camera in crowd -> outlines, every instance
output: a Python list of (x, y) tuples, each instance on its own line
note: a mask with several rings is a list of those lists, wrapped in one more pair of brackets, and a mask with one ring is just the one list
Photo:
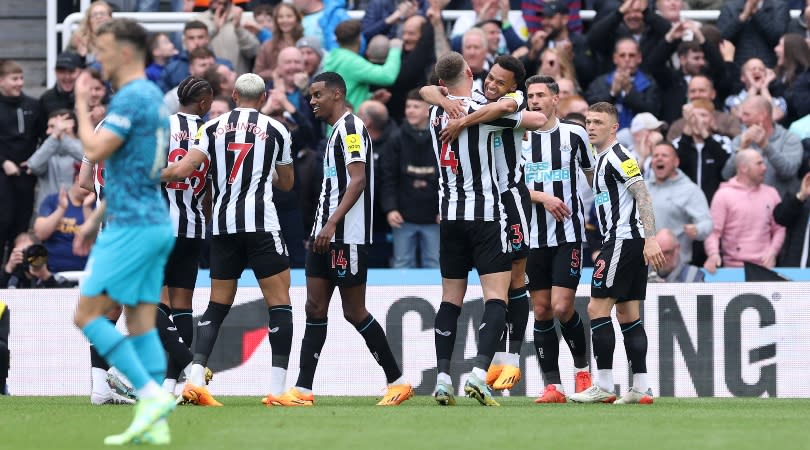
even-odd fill
[(27, 271), (32, 268), (34, 269), (38, 269), (47, 264), (48, 260), (48, 251), (46, 247), (41, 244), (33, 244), (24, 249), (23, 256), (22, 267)]

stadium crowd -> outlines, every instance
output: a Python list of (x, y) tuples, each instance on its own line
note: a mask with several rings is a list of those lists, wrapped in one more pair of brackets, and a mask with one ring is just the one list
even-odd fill
[[(253, 71), (265, 80), (269, 98), (261, 112), (281, 116), (292, 134), (295, 183), (291, 192), (275, 191), (273, 197), (294, 267), (303, 267), (307, 234), (313, 226), (327, 131), (310, 108), (309, 84), (322, 71), (340, 72), (347, 84), (346, 102), (367, 126), (375, 151), (374, 241), (368, 256), (368, 267), (438, 267), (438, 165), (429, 144), (428, 107), (416, 90), (430, 83), (434, 61), (451, 51), (461, 52), (474, 74), (474, 89), (480, 91), (496, 56), (512, 53), (523, 63), (527, 75), (550, 74), (560, 86), (559, 117), (580, 122), (588, 105), (603, 101), (615, 104), (619, 113), (619, 140), (637, 160), (651, 194), (659, 227), (670, 229), (662, 239), (679, 254), (678, 264), (690, 264), (714, 272), (718, 266), (739, 267), (746, 261), (766, 266), (807, 266), (810, 167), (810, 0), (732, 0), (728, 1), (640, 0), (520, 0), (293, 0), (290, 4), (273, 1), (171, 1), (174, 11), (198, 11), (179, 36), (162, 33), (151, 35), (148, 77), (160, 87), (169, 113), (178, 111), (177, 84), (190, 75), (208, 80), (215, 92), (208, 120), (234, 108), (231, 97), (237, 75)], [(91, 214), (95, 198), (75, 183), (83, 152), (76, 134), (73, 91), (76, 78), (84, 69), (98, 70), (93, 31), (115, 11), (157, 11), (160, 1), (94, 1), (55, 66), (56, 84), (37, 99), (24, 95), (22, 66), (10, 60), (0, 61), (0, 206), (10, 213), (0, 216), (0, 247), (4, 248), (2, 287), (61, 285), (37, 279), (36, 270), (19, 272), (22, 250), (14, 242), (41, 243), (48, 253), (46, 274), (82, 269), (86, 260), (71, 253), (72, 232)], [(112, 92), (99, 81), (91, 99), (92, 115), (99, 121)], [(681, 19), (681, 11), (688, 9), (720, 9), (716, 24)], [(583, 193), (591, 248), (599, 247), (591, 195)], [(442, 9), (466, 10), (448, 29), (441, 17)], [(581, 9), (595, 9), (596, 18), (588, 23), (580, 18)], [(349, 9), (365, 10), (362, 20), (350, 20)], [(790, 19), (790, 9), (802, 11), (798, 18)]]

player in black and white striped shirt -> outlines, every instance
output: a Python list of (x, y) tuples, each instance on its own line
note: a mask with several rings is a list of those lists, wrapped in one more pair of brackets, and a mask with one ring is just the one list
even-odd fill
[(576, 370), (575, 392), (583, 391), (592, 385), (587, 358), (584, 328), (579, 315), (574, 308), (575, 293), (579, 283), (582, 265), (582, 246), (585, 238), (584, 213), (580, 192), (591, 187), (578, 184), (580, 169), (584, 172), (588, 185), (592, 184), (595, 161), (585, 129), (578, 125), (556, 119), (556, 109), (559, 98), (559, 86), (552, 77), (536, 74), (526, 81), (529, 109), (542, 112), (550, 118), (548, 123), (539, 130), (529, 133), (523, 149), (525, 180), (532, 197), (529, 240), (531, 249), (527, 265), (528, 285), (534, 311), (534, 344), (546, 386), (536, 403), (565, 403), (566, 398), (563, 392), (558, 362), (559, 341), (555, 325), (555, 318), (560, 322), (562, 335), (572, 354)]
[(615, 336), (610, 315), (614, 305), (624, 339), (624, 344), (633, 375), (633, 387), (616, 403), (652, 403), (646, 367), (647, 338), (640, 316), (640, 304), (646, 297), (647, 265), (652, 264), (657, 271), (666, 261), (655, 238), (655, 222), (651, 200), (637, 163), (617, 141), (618, 113), (614, 105), (602, 101), (590, 106), (586, 119), (586, 127), (590, 140), (597, 152), (596, 175), (594, 182), (594, 193), (598, 219), (603, 237), (602, 249), (596, 260), (592, 279), (591, 298), (588, 308), (592, 338), (592, 346), (597, 365), (596, 383), (585, 391), (573, 394), (569, 397), (572, 401), (590, 403), (600, 402), (609, 403), (616, 401), (612, 371)]
[[(205, 236), (206, 211), (202, 210), (204, 197), (211, 194), (205, 187), (210, 160), (206, 159), (187, 179), (163, 184), (163, 190), (176, 236), (175, 244), (164, 270), (164, 282), (156, 325), (165, 349), (169, 355), (169, 363), (163, 385), (166, 390), (173, 393), (180, 372), (190, 364), (193, 358), (190, 350), (193, 334), (193, 322), (192, 299), (197, 277), (200, 254)], [(192, 148), (197, 131), (205, 122), (200, 118), (207, 114), (213, 99), (213, 91), (209, 83), (201, 78), (187, 77), (178, 86), (179, 112), (170, 116), (169, 140), (166, 154), (168, 164), (181, 160)]]
[(319, 357), (326, 339), (328, 307), (335, 288), (339, 289), (345, 318), (352, 324), (363, 337), (371, 353), (384, 370), (388, 384), (388, 390), (378, 405), (398, 405), (413, 395), (412, 386), (403, 380), (401, 369), (392, 352), (382, 327), (366, 309), (367, 245), (371, 243), (373, 194), (374, 190), (373, 150), (370, 136), (363, 122), (348, 110), (345, 103), (346, 87), (344, 79), (336, 72), (325, 72), (315, 76), (310, 86), (311, 102), (315, 116), (332, 126), (323, 161), (324, 174), (319, 204), (306, 258), (307, 295), (306, 314), (306, 328), (301, 348), (299, 377), (294, 387), (272, 401), (275, 406), (310, 406), (314, 404), (312, 385)]
[(264, 81), (258, 75), (247, 73), (237, 79), (233, 96), (238, 108), (205, 124), (199, 129), (192, 149), (183, 159), (165, 169), (162, 179), (166, 181), (185, 180), (209, 158), (213, 190), (213, 236), (211, 240), (211, 302), (197, 325), (197, 338), (194, 343), (194, 363), (182, 396), (195, 404), (218, 405), (204, 386), (204, 367), (215, 343), (219, 328), (234, 300), (238, 280), (246, 267), (252, 267), (269, 309), (269, 339), (272, 350), (271, 396), (283, 393), (292, 338), (292, 312), (289, 296), (290, 277), (288, 256), (272, 200), (272, 185), (287, 192), (293, 186), (293, 176), (290, 135), (282, 124), (258, 112), (267, 99)]
[[(525, 282), (529, 232), (528, 221), (531, 205), (529, 192), (523, 181), (521, 143), (525, 130), (520, 128), (505, 130), (490, 132), (488, 144), (493, 150), (498, 178), (498, 189), (506, 215), (508, 239), (512, 257), (511, 278), (508, 295), (507, 326), (501, 336), (499, 347), (487, 371), (487, 384), (496, 390), (510, 389), (520, 380), (519, 355), (525, 335), (529, 305)], [(443, 142), (449, 142), (457, 138), (461, 130), (471, 125), (484, 123), (518, 111), (523, 106), (524, 100), (522, 92), (516, 89), (525, 77), (525, 69), (519, 60), (509, 55), (500, 55), (495, 61), (484, 82), (485, 102), (489, 104), (468, 115), (452, 113), (458, 100), (452, 101), (441, 96), (437, 88), (429, 87), (425, 88), (431, 102), (449, 110), (451, 116), (462, 115), (461, 120), (451, 120), (441, 132)]]
[[(490, 133), (505, 129), (521, 128), (535, 129), (545, 123), (546, 117), (538, 113), (520, 112), (489, 122), (473, 125), (463, 130), (453, 142), (443, 144), (439, 135), (450, 119), (443, 108), (433, 106), (431, 110), (431, 133), (434, 140), (434, 148), (440, 168), (440, 209), (442, 220), (440, 227), (440, 260), (443, 290), (443, 299), (435, 321), (437, 362), (439, 370), (434, 396), (440, 405), (447, 405), (455, 403), (449, 368), (454, 344), (458, 318), (465, 293), (468, 273), (474, 266), (479, 274), (484, 293), (485, 309), (479, 334), (479, 344), (473, 372), (465, 386), (465, 392), (486, 406), (497, 405), (486, 382), (486, 375), (505, 325), (507, 297), (510, 283), (512, 260), (506, 238), (506, 218), (499, 190), (499, 180), (493, 147), (490, 143)], [(436, 63), (436, 73), (449, 92), (451, 99), (463, 99), (469, 115), (482, 107), (471, 100), (472, 84), (472, 71), (459, 53), (448, 53)]]

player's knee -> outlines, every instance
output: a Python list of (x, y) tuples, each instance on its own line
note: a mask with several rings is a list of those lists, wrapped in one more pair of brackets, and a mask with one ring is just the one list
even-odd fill
[(305, 306), (305, 311), (306, 317), (310, 318), (314, 318), (321, 319), (326, 318), (328, 313), (328, 304), (323, 304), (322, 302), (318, 302), (314, 300), (310, 297), (308, 297)]
[(587, 309), (588, 313), (590, 319), (609, 316), (610, 312), (609, 303), (591, 300), (588, 305)]
[(572, 315), (574, 310), (573, 303), (569, 302), (558, 302), (553, 304), (553, 316), (563, 322), (567, 321)]
[(536, 320), (550, 320), (553, 316), (553, 312), (550, 305), (544, 302), (533, 302), (533, 309), (534, 315)]
[(346, 320), (353, 325), (357, 324), (364, 320), (368, 315), (368, 311), (364, 308), (344, 308), (343, 314)]

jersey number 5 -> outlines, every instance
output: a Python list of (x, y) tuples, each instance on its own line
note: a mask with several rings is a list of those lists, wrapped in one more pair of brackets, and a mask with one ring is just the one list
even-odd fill
[[(179, 181), (167, 183), (166, 188), (176, 190), (187, 190), (192, 187), (193, 193), (196, 197), (202, 191), (205, 185), (206, 177), (210, 164), (207, 158), (198, 169), (192, 172), (187, 179), (188, 183), (184, 181)], [(189, 152), (182, 148), (176, 148), (169, 152), (168, 159), (168, 163), (171, 164), (182, 159)]]
[(232, 142), (227, 144), (227, 150), (230, 151), (236, 152), (236, 158), (228, 178), (228, 184), (233, 184), (240, 169), (246, 157), (253, 147), (253, 143), (234, 143)]
[(454, 152), (451, 147), (448, 143), (443, 143), (441, 150), (440, 159), (440, 165), (443, 167), (450, 167), (453, 173), (455, 174), (457, 173), (458, 161)]

